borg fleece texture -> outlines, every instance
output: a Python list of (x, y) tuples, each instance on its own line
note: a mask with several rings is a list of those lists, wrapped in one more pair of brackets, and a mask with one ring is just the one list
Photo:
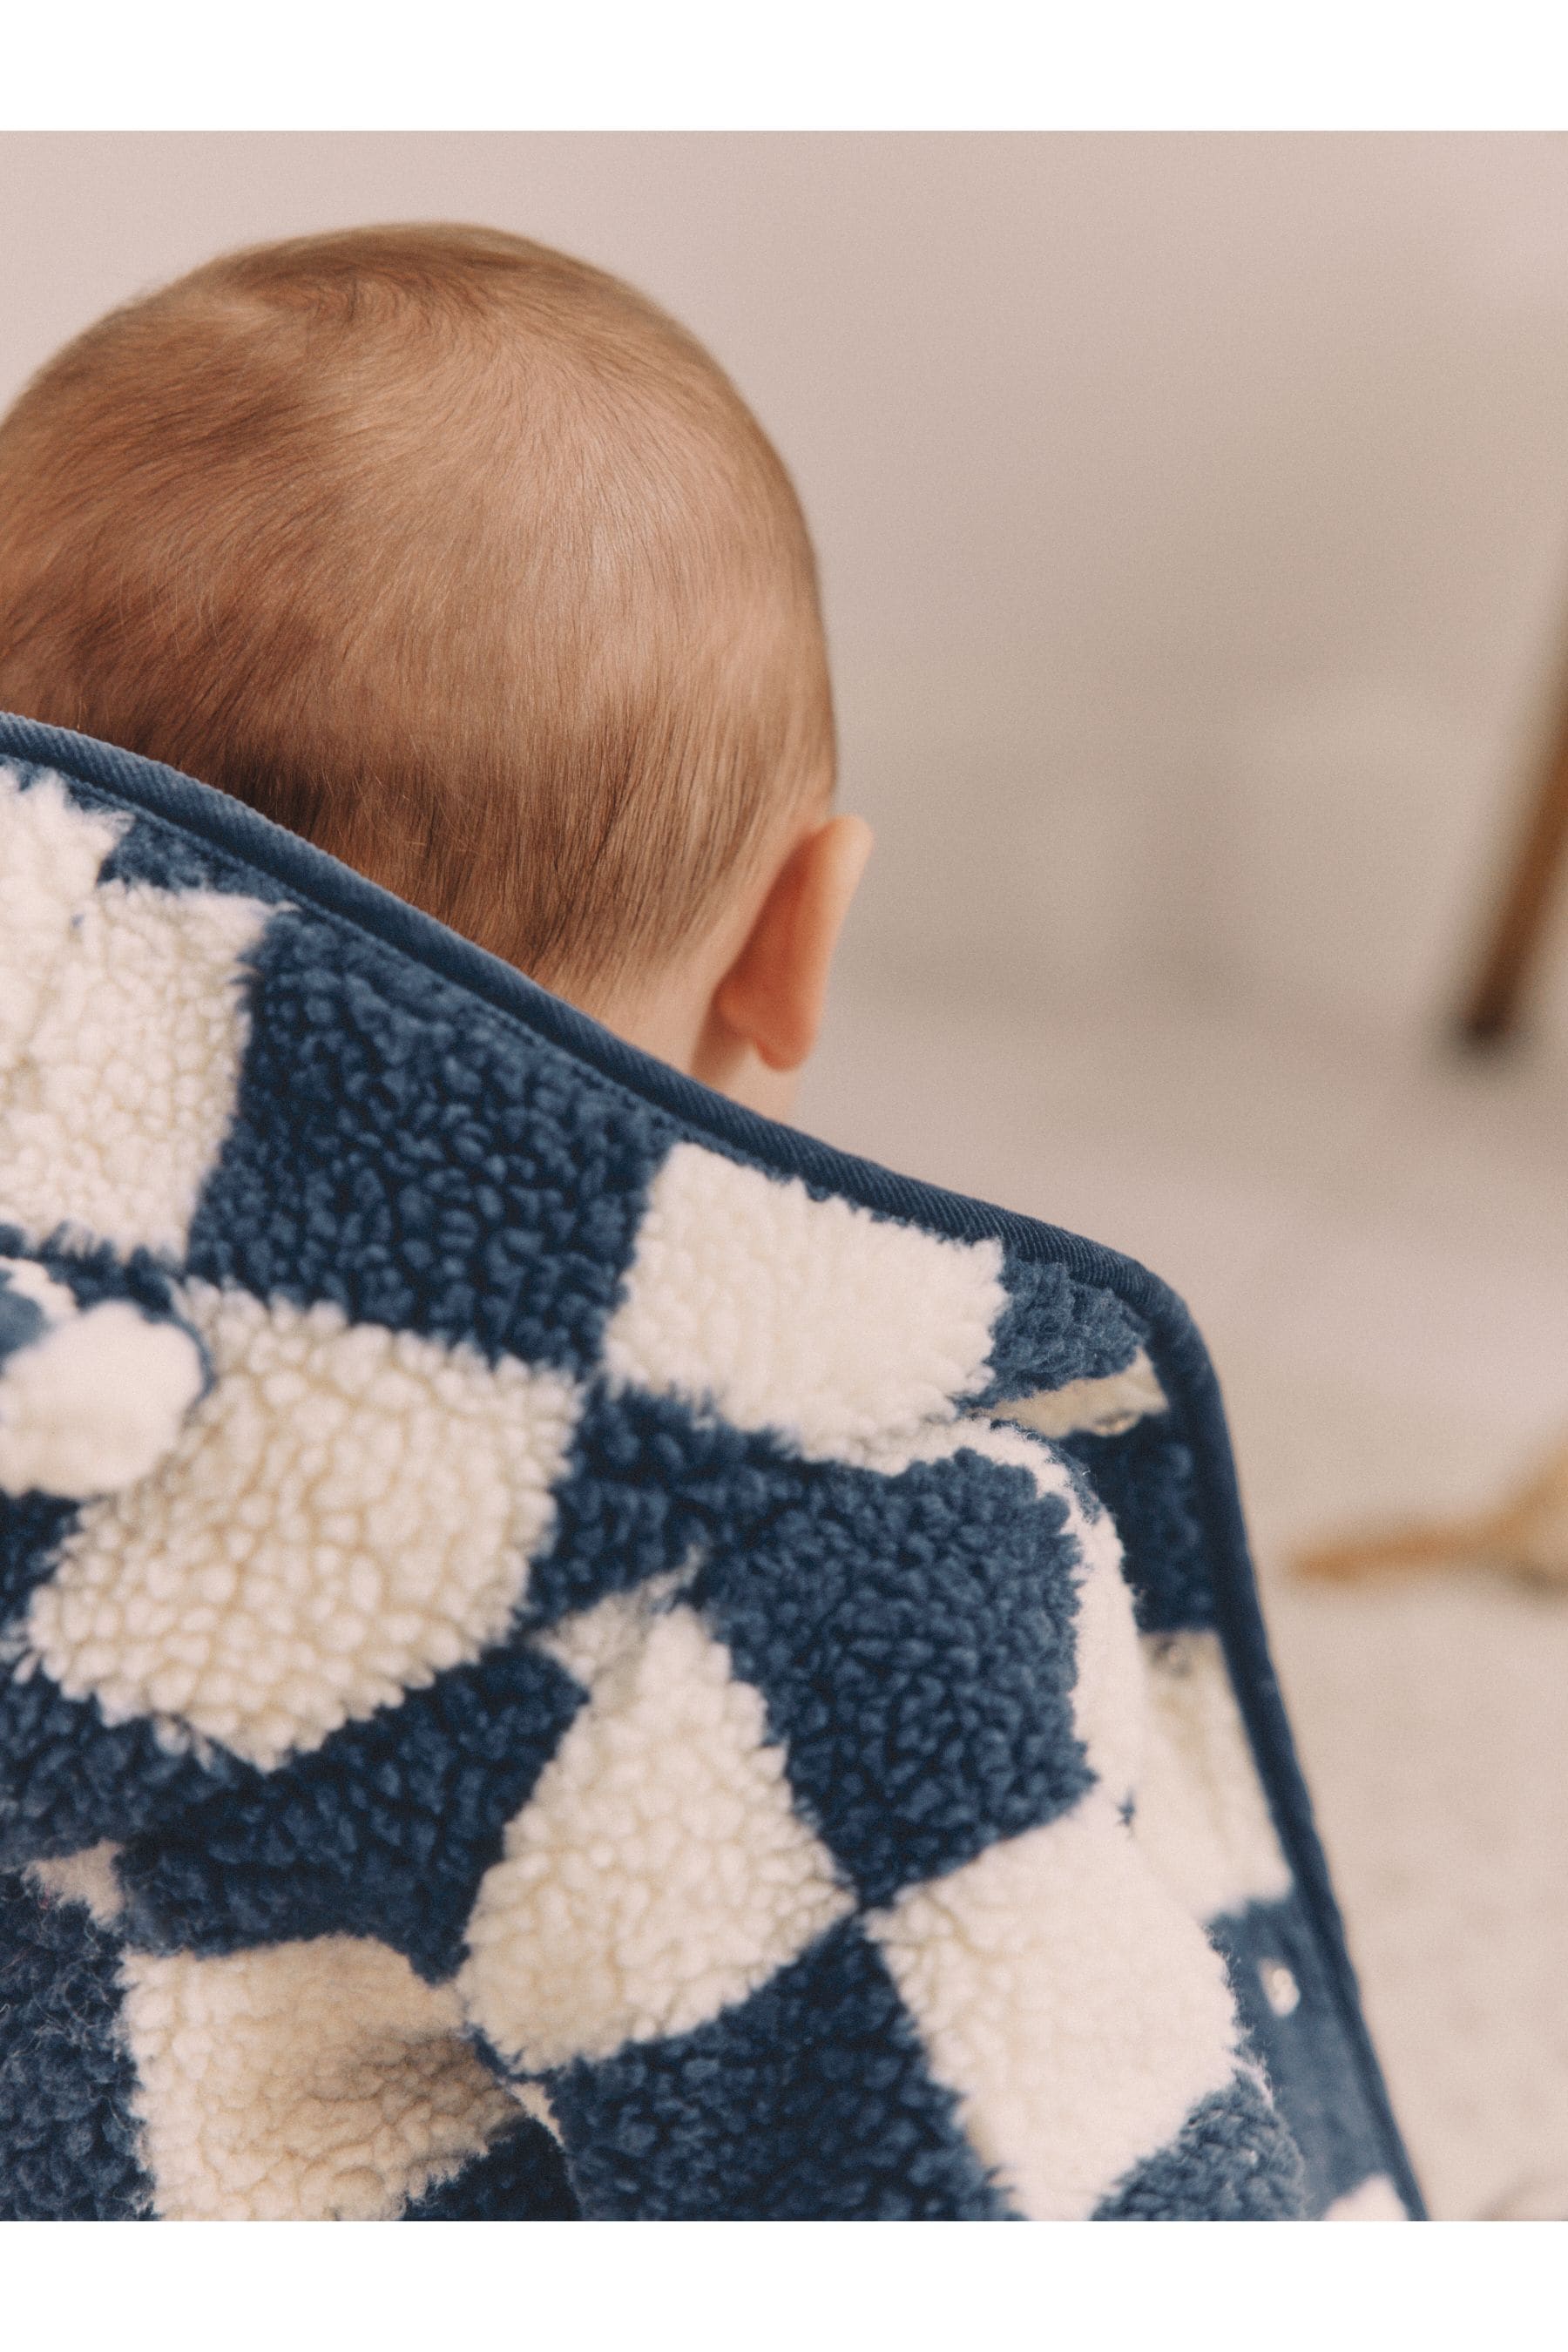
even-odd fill
[(1263, 1643), (1214, 1378), (1181, 1305), (1143, 1270), (1079, 1240), (853, 1162), (721, 1102), (222, 794), (103, 745), (0, 720), (0, 2217), (36, 2219), (1373, 2219), (1420, 2210), (1372, 2056)]

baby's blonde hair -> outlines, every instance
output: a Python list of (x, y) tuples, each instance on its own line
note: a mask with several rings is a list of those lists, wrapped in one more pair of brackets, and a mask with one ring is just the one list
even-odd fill
[(591, 991), (658, 968), (699, 932), (790, 810), (832, 785), (833, 723), (814, 554), (788, 474), (731, 383), (687, 331), (626, 284), (547, 247), (490, 229), (430, 224), (355, 229), (237, 251), (104, 318), (43, 368), (0, 425), (0, 708), (106, 738), (219, 785), (554, 986)]

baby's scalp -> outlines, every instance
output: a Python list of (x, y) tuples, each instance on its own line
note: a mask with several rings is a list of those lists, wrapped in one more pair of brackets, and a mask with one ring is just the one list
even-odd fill
[(711, 919), (792, 817), (831, 787), (834, 725), (814, 554), (789, 475), (731, 383), (684, 329), (628, 286), (565, 255), (493, 229), (419, 224), (336, 232), (228, 254), (99, 321), (43, 368), (0, 425), (0, 707), (106, 739), (192, 772), (247, 802), (554, 987), (591, 991), (658, 970)]

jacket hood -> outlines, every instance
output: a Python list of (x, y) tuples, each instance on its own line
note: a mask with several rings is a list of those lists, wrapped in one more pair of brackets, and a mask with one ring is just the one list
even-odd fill
[[(0, 719), (0, 1947), (23, 2089), (0, 2105), (0, 2210), (119, 2212), (977, 2218), (1419, 2210), (1373, 2057), (1263, 1640), (1216, 1383), (1181, 1302), (1142, 1267), (1073, 1235), (907, 1180), (751, 1115), (634, 1049), (431, 920), (202, 783), (84, 738)], [(19, 2116), (84, 2108), (49, 2018), (93, 2016), (89, 2139), (68, 2158)], [(365, 2112), (333, 2153), (312, 2143), (305, 2086), (338, 2063)]]

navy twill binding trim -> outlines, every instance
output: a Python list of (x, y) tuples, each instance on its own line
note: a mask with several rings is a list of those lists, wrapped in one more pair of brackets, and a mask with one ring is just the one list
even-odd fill
[(390, 946), (650, 1104), (776, 1173), (855, 1199), (868, 1209), (962, 1239), (998, 1238), (1029, 1261), (1063, 1264), (1076, 1278), (1111, 1288), (1151, 1324), (1161, 1381), (1179, 1397), (1197, 1441), (1198, 1490), (1215, 1575), (1216, 1623), (1281, 1843), (1305, 1900), (1372, 2112), (1384, 2137), (1387, 2170), (1417, 2219), (1426, 2208), (1397, 2126), (1363, 2015), (1353, 1969), (1267, 1647), (1217, 1379), (1190, 1315), (1175, 1293), (1135, 1260), (1038, 1221), (900, 1175), (752, 1113), (626, 1043), (511, 967), (235, 799), (171, 768), (68, 730), (0, 712), (0, 756), (56, 769), (250, 865), (322, 913)]

